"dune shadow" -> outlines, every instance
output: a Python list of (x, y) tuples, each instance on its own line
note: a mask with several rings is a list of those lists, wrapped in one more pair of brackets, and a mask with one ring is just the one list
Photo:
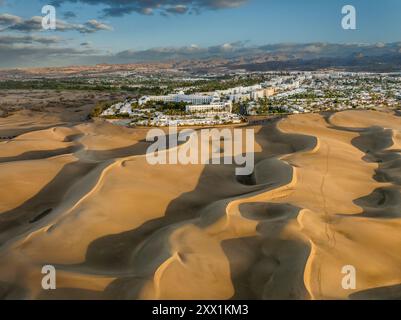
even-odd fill
[[(16, 129), (0, 129), (0, 137), (8, 137), (12, 139), (24, 134), (33, 132), (45, 130), (53, 128), (62, 127), (71, 127), (76, 124), (79, 124), (77, 123), (62, 123), (64, 122), (43, 126), (33, 127), (29, 127), (30, 125), (34, 126), (37, 123), (33, 122), (31, 123), (24, 123), (24, 127), (22, 128), (23, 127)], [(9, 140), (11, 139), (6, 139)]]
[(69, 147), (57, 149), (55, 150), (42, 150), (25, 152), (17, 156), (5, 157), (0, 157), (0, 163), (19, 161), (36, 160), (49, 158), (66, 154), (69, 154), (74, 153), (78, 151), (83, 147), (80, 146), (69, 146)]
[(377, 182), (386, 183), (390, 183), (394, 186), (386, 187), (380, 187), (373, 191), (370, 195), (354, 200), (355, 204), (363, 208), (363, 215), (367, 217), (388, 219), (401, 217), (401, 194), (400, 190), (401, 182), (401, 157), (400, 150), (386, 150), (394, 145), (393, 138), (393, 131), (390, 129), (386, 129), (379, 127), (372, 127), (366, 129), (357, 137), (352, 140), (352, 145), (365, 153), (364, 161), (379, 164), (373, 177)]
[[(128, 157), (133, 156), (145, 155), (147, 153), (147, 149), (151, 146), (153, 142), (147, 141), (146, 139), (142, 139), (129, 146), (114, 149), (106, 150), (85, 150), (85, 157), (99, 161), (104, 161), (109, 159), (124, 158)], [(167, 150), (174, 146), (170, 145), (170, 137), (168, 134), (166, 137), (166, 144), (163, 148), (159, 148), (159, 151)], [(178, 146), (186, 142), (179, 141), (181, 142), (176, 142)]]
[[(106, 165), (110, 159), (138, 155), (145, 153), (148, 144), (144, 143), (135, 144), (131, 146), (109, 150), (102, 151), (90, 150), (83, 150), (82, 144), (78, 143), (76, 145), (61, 149), (46, 151), (35, 151), (27, 152), (15, 157), (0, 158), (0, 163), (5, 162), (42, 159), (60, 155), (74, 153), (79, 151), (83, 151), (86, 157), (93, 157), (97, 161), (91, 161), (87, 159), (82, 159), (82, 155), (77, 155), (79, 160), (65, 165), (63, 167), (52, 180), (47, 183), (38, 193), (14, 209), (0, 213), (0, 246), (9, 240), (28, 231), (33, 231), (38, 227), (36, 224), (46, 219), (50, 219), (55, 208), (63, 202), (64, 197), (73, 185), (78, 182), (97, 168)], [(67, 141), (77, 141), (83, 134), (69, 135), (64, 139)]]
[[(235, 294), (232, 299), (239, 300), (308, 299), (309, 295), (303, 283), (304, 270), (311, 248), (298, 240), (281, 239), (281, 234), (284, 228), (292, 221), (296, 219), (301, 209), (290, 204), (280, 203), (259, 202), (261, 203), (242, 203), (239, 208), (242, 216), (248, 219), (258, 221), (257, 230), (258, 236), (226, 240), (222, 244), (223, 249), (229, 259), (232, 279), (235, 290)], [(311, 151), (317, 144), (317, 138), (299, 134), (290, 134), (281, 132), (277, 127), (277, 122), (272, 122), (262, 128), (257, 136), (257, 141), (263, 151), (255, 156), (258, 162), (255, 168), (255, 181), (262, 181), (273, 185), (273, 189), (286, 185), (291, 182), (293, 175), (293, 170), (292, 166), (278, 159), (280, 156), (302, 152)]]
[[(262, 146), (262, 151), (255, 154), (255, 167), (258, 171), (243, 181), (236, 179), (234, 165), (208, 165), (204, 168), (194, 189), (171, 201), (162, 217), (150, 220), (132, 230), (99, 238), (91, 242), (88, 246), (84, 262), (76, 265), (58, 265), (57, 268), (73, 272), (113, 276), (117, 278), (104, 290), (102, 298), (111, 299), (138, 299), (145, 284), (151, 280), (158, 267), (170, 257), (169, 239), (172, 232), (182, 225), (193, 224), (200, 228), (205, 228), (215, 222), (226, 214), (225, 209), (228, 203), (234, 199), (261, 193), (289, 183), (292, 177), (292, 167), (283, 161), (277, 160), (277, 156), (313, 149), (317, 142), (316, 138), (302, 135), (280, 133), (274, 121), (261, 129), (257, 136), (258, 143)], [(285, 225), (298, 215), (300, 209), (287, 205), (262, 204), (263, 208), (259, 213), (252, 211), (246, 206), (241, 206), (241, 213), (247, 219), (260, 219), (258, 226), (259, 235), (255, 237), (226, 240), (221, 244), (229, 262), (232, 279), (236, 292), (233, 298), (260, 299), (276, 298), (274, 291), (278, 292), (277, 297), (284, 298), (306, 298), (307, 294), (302, 286), (303, 280), (303, 270), (310, 249), (299, 241), (280, 239), (280, 233)], [(272, 267), (275, 281), (269, 280), (268, 274), (261, 271), (261, 277), (269, 282), (264, 289), (248, 290), (250, 275), (256, 270), (262, 269), (267, 266)], [(252, 263), (238, 272), (237, 259), (243, 254), (252, 256)], [(278, 167), (282, 172), (280, 180), (272, 176)], [(214, 210), (205, 210), (212, 205)], [(277, 219), (271, 219), (275, 214)], [(257, 184), (258, 180), (263, 184)]]
[(354, 300), (401, 300), (401, 284), (397, 284), (399, 285), (388, 286), (369, 289), (361, 291), (354, 293), (349, 296), (349, 299)]
[(23, 299), (28, 296), (28, 291), (24, 288), (18, 285), (2, 281), (0, 281), (0, 300), (10, 300)]
[[(400, 189), (397, 187), (385, 187), (376, 189), (370, 194), (364, 197), (352, 201), (357, 205), (363, 209), (362, 215), (370, 218), (391, 219), (396, 219), (401, 217), (401, 198)], [(359, 216), (360, 214), (350, 215), (348, 216)]]
[(95, 168), (96, 164), (91, 163), (73, 162), (65, 165), (55, 177), (34, 196), (19, 206), (9, 211), (0, 214), (0, 245), (25, 232), (35, 230), (37, 223), (47, 217), (51, 216), (51, 211), (61, 203), (66, 193), (72, 185)]
[[(401, 217), (401, 150), (389, 149), (394, 145), (393, 136), (393, 130), (384, 128), (379, 126), (373, 126), (365, 128), (349, 128), (332, 125), (330, 121), (330, 114), (325, 119), (333, 129), (345, 131), (357, 132), (360, 135), (351, 140), (351, 144), (366, 155), (361, 159), (368, 163), (376, 163), (378, 167), (372, 177), (375, 180), (380, 183), (391, 183), (392, 186), (378, 188), (368, 195), (354, 200), (354, 203), (363, 209), (362, 215), (371, 218), (393, 219)], [(350, 215), (343, 215), (339, 214), (339, 216), (348, 217), (360, 216), (362, 214)]]
[[(246, 186), (239, 183), (233, 177), (234, 167), (222, 175), (216, 174), (218, 165), (211, 165), (205, 167), (194, 190), (183, 194), (175, 200), (171, 201), (162, 217), (150, 220), (135, 229), (117, 234), (104, 236), (91, 242), (88, 246), (84, 263), (75, 265), (60, 265), (56, 267), (75, 272), (86, 272), (92, 274), (101, 274), (112, 275), (118, 277), (104, 290), (104, 296), (108, 299), (134, 299), (138, 298), (144, 284), (151, 279), (159, 266), (171, 256), (168, 247), (170, 234), (180, 225), (187, 224), (195, 224), (201, 227), (205, 227), (218, 219), (224, 212), (219, 213), (201, 220), (202, 210), (212, 203), (245, 195), (260, 189), (254, 186)], [(211, 184), (216, 192), (210, 193)]]
[(230, 262), (231, 274), (235, 290), (234, 300), (285, 299), (308, 299), (309, 295), (304, 285), (303, 278), (305, 266), (311, 249), (300, 241), (284, 239), (280, 236), (283, 230), (291, 220), (295, 220), (300, 212), (300, 208), (287, 204), (259, 203), (247, 203), (240, 206), (241, 214), (246, 218), (259, 221), (257, 228), (258, 236), (223, 241), (222, 246)]

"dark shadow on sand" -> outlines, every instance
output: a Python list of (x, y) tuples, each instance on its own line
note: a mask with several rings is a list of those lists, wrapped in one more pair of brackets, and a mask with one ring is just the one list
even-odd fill
[[(134, 299), (138, 297), (145, 283), (152, 279), (157, 268), (171, 255), (168, 251), (168, 240), (171, 233), (178, 225), (193, 224), (201, 228), (208, 226), (226, 214), (224, 208), (233, 199), (260, 193), (287, 184), (292, 176), (292, 167), (275, 158), (280, 155), (309, 150), (315, 147), (317, 141), (315, 137), (280, 133), (274, 122), (263, 128), (258, 134), (265, 136), (257, 141), (263, 147), (263, 151), (255, 155), (256, 165), (270, 159), (263, 167), (264, 172), (262, 184), (255, 184), (256, 177), (249, 176), (245, 184), (235, 178), (234, 166), (207, 165), (203, 171), (196, 187), (193, 191), (184, 194), (170, 203), (163, 217), (148, 221), (136, 229), (118, 234), (108, 235), (93, 241), (88, 247), (84, 263), (77, 265), (60, 265), (56, 268), (72, 272), (85, 272), (89, 274), (108, 275), (118, 277), (104, 291), (102, 298), (111, 299)], [(274, 297), (268, 290), (279, 290), (279, 279), (285, 277), (287, 285), (282, 287), (279, 296), (285, 298), (306, 298), (307, 294), (303, 284), (303, 268), (309, 253), (309, 248), (300, 242), (279, 239), (279, 234), (283, 226), (298, 215), (299, 209), (286, 204), (278, 205), (264, 203), (255, 205), (263, 208), (257, 215), (246, 206), (241, 206), (241, 212), (247, 219), (254, 219), (259, 215), (258, 236), (224, 241), (222, 245), (229, 261), (234, 285), (236, 292), (233, 298), (257, 299)], [(269, 282), (266, 287), (253, 291), (248, 290), (254, 268), (262, 268), (266, 265), (273, 266), (277, 273), (266, 273), (262, 278)], [(287, 177), (281, 181), (270, 181), (268, 172), (278, 167), (287, 172)], [(237, 256), (242, 254), (253, 256), (251, 265), (245, 265), (240, 271), (237, 266)], [(213, 204), (219, 208), (205, 215), (203, 209)], [(278, 250), (269, 249), (271, 243)], [(291, 261), (297, 261), (296, 266), (291, 265)], [(269, 279), (279, 275), (274, 282)]]
[[(378, 188), (369, 195), (354, 200), (354, 203), (363, 209), (362, 215), (371, 218), (392, 219), (401, 217), (401, 194), (400, 190), (401, 182), (401, 150), (386, 150), (393, 145), (393, 131), (390, 129), (386, 129), (378, 126), (374, 126), (366, 128), (349, 128), (336, 126), (330, 123), (330, 118), (331, 114), (327, 114), (326, 120), (333, 129), (360, 133), (359, 136), (355, 138), (351, 141), (352, 145), (365, 154), (363, 161), (370, 163), (377, 163), (378, 167), (375, 171), (373, 177), (377, 182), (384, 183), (391, 183), (393, 186)], [(355, 215), (339, 215), (345, 217), (349, 217), (360, 216), (360, 214)]]
[(401, 284), (396, 285), (374, 288), (361, 291), (354, 293), (349, 296), (349, 299), (354, 300), (401, 300)]

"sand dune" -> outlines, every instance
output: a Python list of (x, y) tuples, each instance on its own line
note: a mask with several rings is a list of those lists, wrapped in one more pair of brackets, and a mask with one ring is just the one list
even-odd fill
[[(254, 175), (243, 178), (235, 177), (235, 165), (150, 165), (146, 160), (146, 129), (127, 129), (100, 122), (53, 126), (22, 131), (17, 137), (0, 143), (0, 298), (7, 299), (305, 299), (361, 299), (399, 298), (401, 279), (400, 231), (401, 223), (400, 167), (401, 117), (387, 113), (347, 111), (330, 115), (307, 114), (290, 116), (281, 120), (254, 127), (256, 134)], [(41, 289), (41, 266), (51, 264), (57, 268), (57, 290), (47, 291)], [(345, 290), (341, 285), (344, 275), (340, 272), (345, 265), (355, 266), (357, 273), (357, 289)], [(0, 127), (17, 132), (9, 121), (4, 124), (0, 118)]]

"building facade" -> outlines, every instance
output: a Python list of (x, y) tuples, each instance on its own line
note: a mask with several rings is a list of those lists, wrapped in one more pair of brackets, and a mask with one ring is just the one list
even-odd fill
[(187, 105), (186, 108), (186, 112), (196, 113), (209, 112), (232, 112), (232, 103), (230, 102), (214, 102), (214, 103), (202, 105)]
[(177, 103), (182, 102), (194, 105), (199, 105), (208, 104), (212, 102), (214, 98), (214, 96), (206, 95), (187, 95), (183, 93), (185, 92), (180, 92), (177, 94), (172, 94), (161, 96), (146, 96), (139, 99), (139, 105), (142, 105), (149, 101), (164, 102), (173, 102)]

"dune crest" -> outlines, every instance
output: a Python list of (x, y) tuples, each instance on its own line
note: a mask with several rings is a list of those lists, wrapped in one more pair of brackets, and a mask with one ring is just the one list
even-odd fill
[[(255, 171), (250, 177), (235, 177), (235, 165), (150, 165), (146, 160), (146, 129), (127, 129), (100, 122), (43, 128), (22, 132), (18, 137), (0, 143), (0, 246), (0, 298), (55, 299), (359, 299), (376, 297), (382, 292), (391, 297), (399, 294), (401, 264), (399, 231), (401, 227), (401, 155), (401, 118), (388, 113), (347, 111), (328, 116), (316, 114), (295, 115), (261, 126), (247, 127), (255, 130)], [(41, 289), (41, 265), (54, 264), (58, 273), (58, 287), (53, 293)], [(342, 268), (345, 264), (354, 266), (357, 272), (357, 287), (354, 291), (342, 288)], [(10, 119), (2, 125), (10, 131)], [(176, 150), (166, 149), (167, 154)]]

